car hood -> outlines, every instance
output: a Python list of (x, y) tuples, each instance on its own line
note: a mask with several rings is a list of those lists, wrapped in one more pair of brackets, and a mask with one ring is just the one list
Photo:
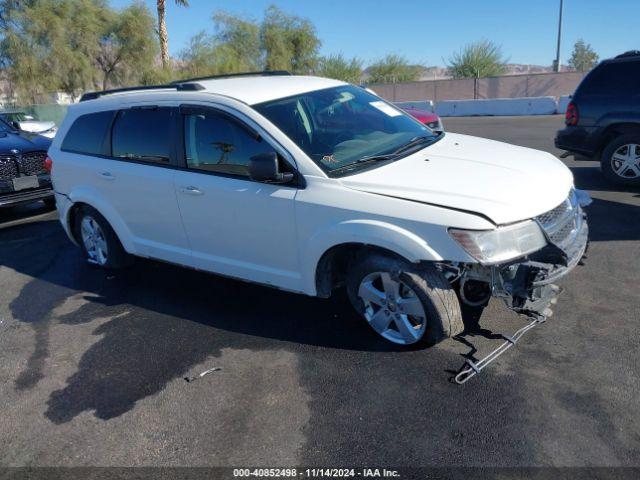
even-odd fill
[(384, 195), (481, 214), (497, 224), (505, 224), (534, 217), (558, 206), (568, 195), (573, 185), (573, 178), (569, 169), (558, 159), (549, 153), (490, 140), (459, 134), (448, 133), (440, 141), (407, 157), (384, 166), (340, 179), (346, 187), (366, 192)]
[(56, 123), (49, 121), (23, 121), (19, 123), (20, 129), (29, 132), (42, 132), (47, 131), (54, 127)]
[(18, 133), (8, 132), (0, 132), (0, 154), (16, 154), (10, 150), (18, 150), (19, 153), (34, 151), (47, 151), (51, 143), (51, 139), (44, 137), (40, 135), (23, 132)]

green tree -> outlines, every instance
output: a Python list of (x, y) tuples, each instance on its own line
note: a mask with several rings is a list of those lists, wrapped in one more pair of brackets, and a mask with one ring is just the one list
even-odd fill
[(568, 62), (569, 66), (580, 72), (585, 72), (590, 70), (598, 63), (599, 57), (597, 53), (592, 48), (590, 44), (585, 43), (585, 40), (579, 39), (575, 44), (571, 57)]
[(310, 21), (296, 16), (286, 14), (273, 5), (267, 8), (261, 27), (260, 37), (265, 56), (265, 69), (270, 70), (288, 70), (294, 73), (308, 73), (315, 70), (318, 60), (318, 53), (321, 43), (317, 36), (316, 29)]
[(155, 61), (157, 57), (158, 48), (155, 40), (153, 16), (143, 3), (134, 3), (118, 13), (111, 12), (109, 20), (104, 27), (102, 36), (99, 42), (99, 48), (94, 60), (101, 74), (100, 84), (103, 90), (112, 86), (133, 85), (139, 83), (155, 83), (155, 79), (158, 75)]
[(419, 79), (420, 74), (425, 67), (411, 64), (406, 58), (396, 54), (390, 54), (372, 64), (365, 70), (369, 75), (369, 83), (392, 83), (414, 81)]
[(32, 0), (22, 3), (16, 2), (7, 10), (3, 10), (2, 18), (3, 28), (0, 44), (0, 55), (10, 81), (19, 97), (24, 98), (31, 102), (36, 102), (41, 93), (61, 90), (75, 96), (82, 90), (93, 85), (95, 70), (92, 60), (98, 49), (98, 41), (109, 10), (102, 0)]
[(213, 39), (215, 43), (214, 57), (217, 72), (229, 73), (258, 70), (262, 68), (262, 55), (260, 37), (260, 24), (225, 12), (218, 12), (213, 16), (216, 33)]
[(355, 57), (347, 60), (342, 54), (336, 54), (323, 57), (319, 60), (319, 64), (316, 73), (321, 76), (336, 79), (355, 84), (359, 84), (361, 80), (363, 72), (363, 61)]
[[(158, 35), (161, 53), (162, 64), (163, 68), (168, 68), (170, 63), (168, 40), (168, 33), (166, 25), (166, 0), (157, 0), (156, 5), (157, 9), (158, 31)], [(188, 7), (189, 5), (188, 0), (175, 0), (176, 5)]]
[(181, 65), (179, 78), (198, 77), (216, 74), (217, 67), (215, 63), (215, 41), (213, 37), (205, 32), (201, 31), (190, 39), (188, 47), (183, 50), (179, 56)]
[(505, 72), (506, 68), (506, 60), (502, 54), (501, 47), (488, 40), (483, 40), (464, 46), (459, 52), (455, 53), (450, 57), (448, 66), (454, 78), (469, 78), (499, 76)]

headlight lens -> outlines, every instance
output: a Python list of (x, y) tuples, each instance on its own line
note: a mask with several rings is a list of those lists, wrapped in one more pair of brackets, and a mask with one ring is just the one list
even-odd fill
[(531, 220), (491, 230), (479, 231), (475, 230), (449, 229), (449, 235), (466, 251), (481, 263), (486, 264), (492, 264), (502, 262), (528, 254), (543, 248), (548, 243), (538, 224)]

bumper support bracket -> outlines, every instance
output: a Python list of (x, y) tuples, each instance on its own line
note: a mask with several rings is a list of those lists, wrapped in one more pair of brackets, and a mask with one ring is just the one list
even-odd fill
[(461, 385), (465, 383), (473, 377), (480, 373), (484, 368), (495, 360), (505, 352), (516, 344), (521, 337), (527, 332), (536, 326), (546, 322), (547, 316), (533, 312), (527, 312), (531, 321), (526, 325), (518, 330), (512, 336), (502, 335), (505, 340), (505, 342), (475, 363), (471, 359), (467, 359), (465, 363), (466, 367), (456, 374), (454, 378), (455, 383)]

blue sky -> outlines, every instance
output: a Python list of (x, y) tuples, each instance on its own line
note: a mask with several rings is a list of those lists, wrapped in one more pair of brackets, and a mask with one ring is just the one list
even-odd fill
[[(451, 54), (467, 43), (485, 38), (502, 45), (503, 51), (512, 63), (550, 65), (555, 56), (559, 0), (448, 0), (444, 1), (410, 0), (190, 0), (191, 7), (185, 9), (175, 6), (173, 0), (167, 0), (170, 49), (173, 56), (186, 46), (190, 37), (202, 30), (213, 32), (212, 13), (218, 9), (259, 19), (267, 5), (274, 4), (289, 13), (305, 17), (313, 22), (323, 43), (321, 53), (325, 54), (341, 52), (347, 56), (357, 56), (368, 62), (390, 53), (398, 53), (413, 61), (428, 65), (444, 65)], [(582, 38), (593, 46), (602, 59), (628, 50), (640, 48), (637, 20), (640, 16), (640, 0), (565, 0), (561, 58), (565, 64), (576, 39)], [(110, 0), (114, 7), (126, 6), (131, 0)], [(144, 0), (147, 5), (155, 11), (155, 0)]]

